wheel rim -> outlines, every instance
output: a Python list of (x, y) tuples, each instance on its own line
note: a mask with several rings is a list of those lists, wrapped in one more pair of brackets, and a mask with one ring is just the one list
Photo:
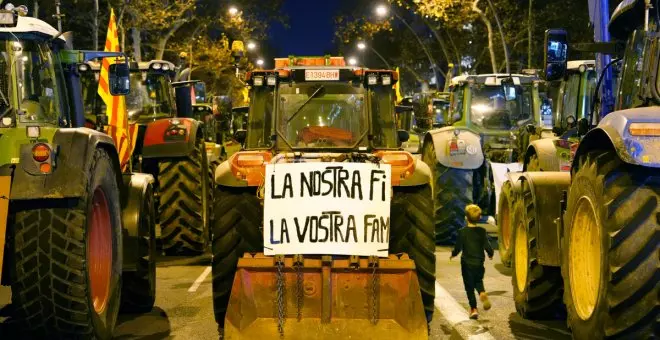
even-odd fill
[(514, 246), (515, 254), (514, 258), (516, 283), (520, 292), (524, 291), (527, 283), (528, 267), (528, 240), (527, 229), (521, 220), (517, 225), (515, 236)]
[(506, 195), (502, 195), (501, 200), (501, 209), (500, 213), (502, 217), (501, 225), (500, 225), (502, 232), (502, 238), (503, 238), (502, 242), (506, 250), (508, 250), (510, 246), (511, 241), (510, 236), (511, 238), (511, 223), (509, 203), (508, 196)]
[(90, 293), (95, 312), (99, 315), (105, 311), (109, 297), (112, 260), (112, 246), (111, 221), (108, 203), (105, 194), (101, 188), (97, 188), (93, 194), (91, 222), (89, 226), (88, 239), (87, 255), (89, 267)]
[(600, 284), (601, 262), (601, 248), (600, 231), (593, 206), (592, 202), (586, 197), (581, 197), (578, 202), (576, 212), (572, 223), (569, 242), (569, 253), (568, 260), (572, 299), (578, 315), (581, 319), (585, 320), (591, 317), (596, 305)]

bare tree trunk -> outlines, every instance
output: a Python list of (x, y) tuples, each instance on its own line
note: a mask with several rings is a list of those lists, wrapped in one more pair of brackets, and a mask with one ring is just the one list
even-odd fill
[(33, 3), (33, 16), (34, 18), (38, 18), (39, 16), (39, 2), (38, 0), (34, 0)]
[(496, 9), (493, 5), (491, 0), (488, 0), (489, 5), (494, 16), (496, 23), (498, 27), (502, 42), (502, 45), (504, 52), (506, 67), (506, 73), (510, 73), (510, 67), (509, 54), (505, 38), (502, 27), (499, 20)]
[(494, 48), (493, 35), (493, 30), (492, 25), (490, 21), (482, 10), (478, 8), (478, 4), (479, 0), (474, 0), (472, 6), (472, 10), (479, 15), (481, 19), (484, 23), (487, 29), (488, 44), (488, 48), (490, 53), (491, 62), (493, 73), (497, 73), (497, 65), (496, 56)]
[(133, 56), (136, 62), (138, 62), (142, 61), (141, 50), (141, 32), (139, 28), (133, 27), (131, 30), (132, 42)]
[(533, 21), (533, 17), (532, 10), (533, 0), (529, 0), (528, 21), (528, 60), (527, 67), (531, 69), (532, 67), (532, 47), (533, 41), (532, 43)]
[(99, 22), (98, 18), (99, 14), (99, 0), (94, 0), (94, 10), (93, 31), (93, 47), (95, 51), (98, 51), (99, 39), (98, 40), (99, 28)]
[(403, 67), (409, 71), (416, 79), (417, 81), (421, 83), (425, 83), (427, 81), (421, 77), (413, 68), (408, 65), (403, 65)]
[(155, 59), (163, 59), (166, 47), (169, 40), (179, 28), (187, 21), (183, 20), (179, 20), (175, 22), (170, 28), (158, 41), (155, 55)]

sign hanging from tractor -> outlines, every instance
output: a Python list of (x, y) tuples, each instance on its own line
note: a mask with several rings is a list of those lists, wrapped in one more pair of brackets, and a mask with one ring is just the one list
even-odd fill
[(375, 256), (386, 257), (388, 253), (390, 230), (391, 166), (382, 164), (353, 163), (319, 163), (270, 164), (266, 166), (266, 178), (264, 190), (264, 254), (269, 255), (318, 254)]

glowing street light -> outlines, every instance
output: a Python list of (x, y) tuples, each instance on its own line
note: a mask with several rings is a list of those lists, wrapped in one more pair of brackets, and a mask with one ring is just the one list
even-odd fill
[(388, 10), (387, 6), (383, 5), (378, 5), (375, 10), (376, 14), (380, 17), (384, 17), (388, 15), (389, 10)]
[(359, 42), (357, 45), (358, 49), (363, 50), (366, 48), (366, 44), (363, 42)]
[(264, 60), (262, 59), (258, 59), (256, 62), (258, 66), (261, 66), (259, 67), (263, 66), (264, 62)]
[(228, 12), (230, 15), (231, 16), (235, 16), (237, 15), (239, 11), (237, 7), (233, 6), (229, 8)]
[(257, 46), (255, 42), (248, 42), (247, 47), (248, 50), (255, 50)]
[(353, 57), (350, 57), (348, 61), (350, 65), (354, 65), (353, 66), (357, 64), (357, 59)]

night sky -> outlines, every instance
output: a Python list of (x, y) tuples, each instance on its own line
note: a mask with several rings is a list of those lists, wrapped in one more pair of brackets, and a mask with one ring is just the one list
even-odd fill
[(335, 47), (332, 41), (334, 37), (334, 18), (337, 14), (341, 2), (337, 0), (286, 0), (282, 10), (288, 15), (290, 29), (285, 29), (281, 24), (274, 24), (269, 31), (269, 40), (279, 57), (285, 57), (289, 55), (322, 55), (333, 52)]

